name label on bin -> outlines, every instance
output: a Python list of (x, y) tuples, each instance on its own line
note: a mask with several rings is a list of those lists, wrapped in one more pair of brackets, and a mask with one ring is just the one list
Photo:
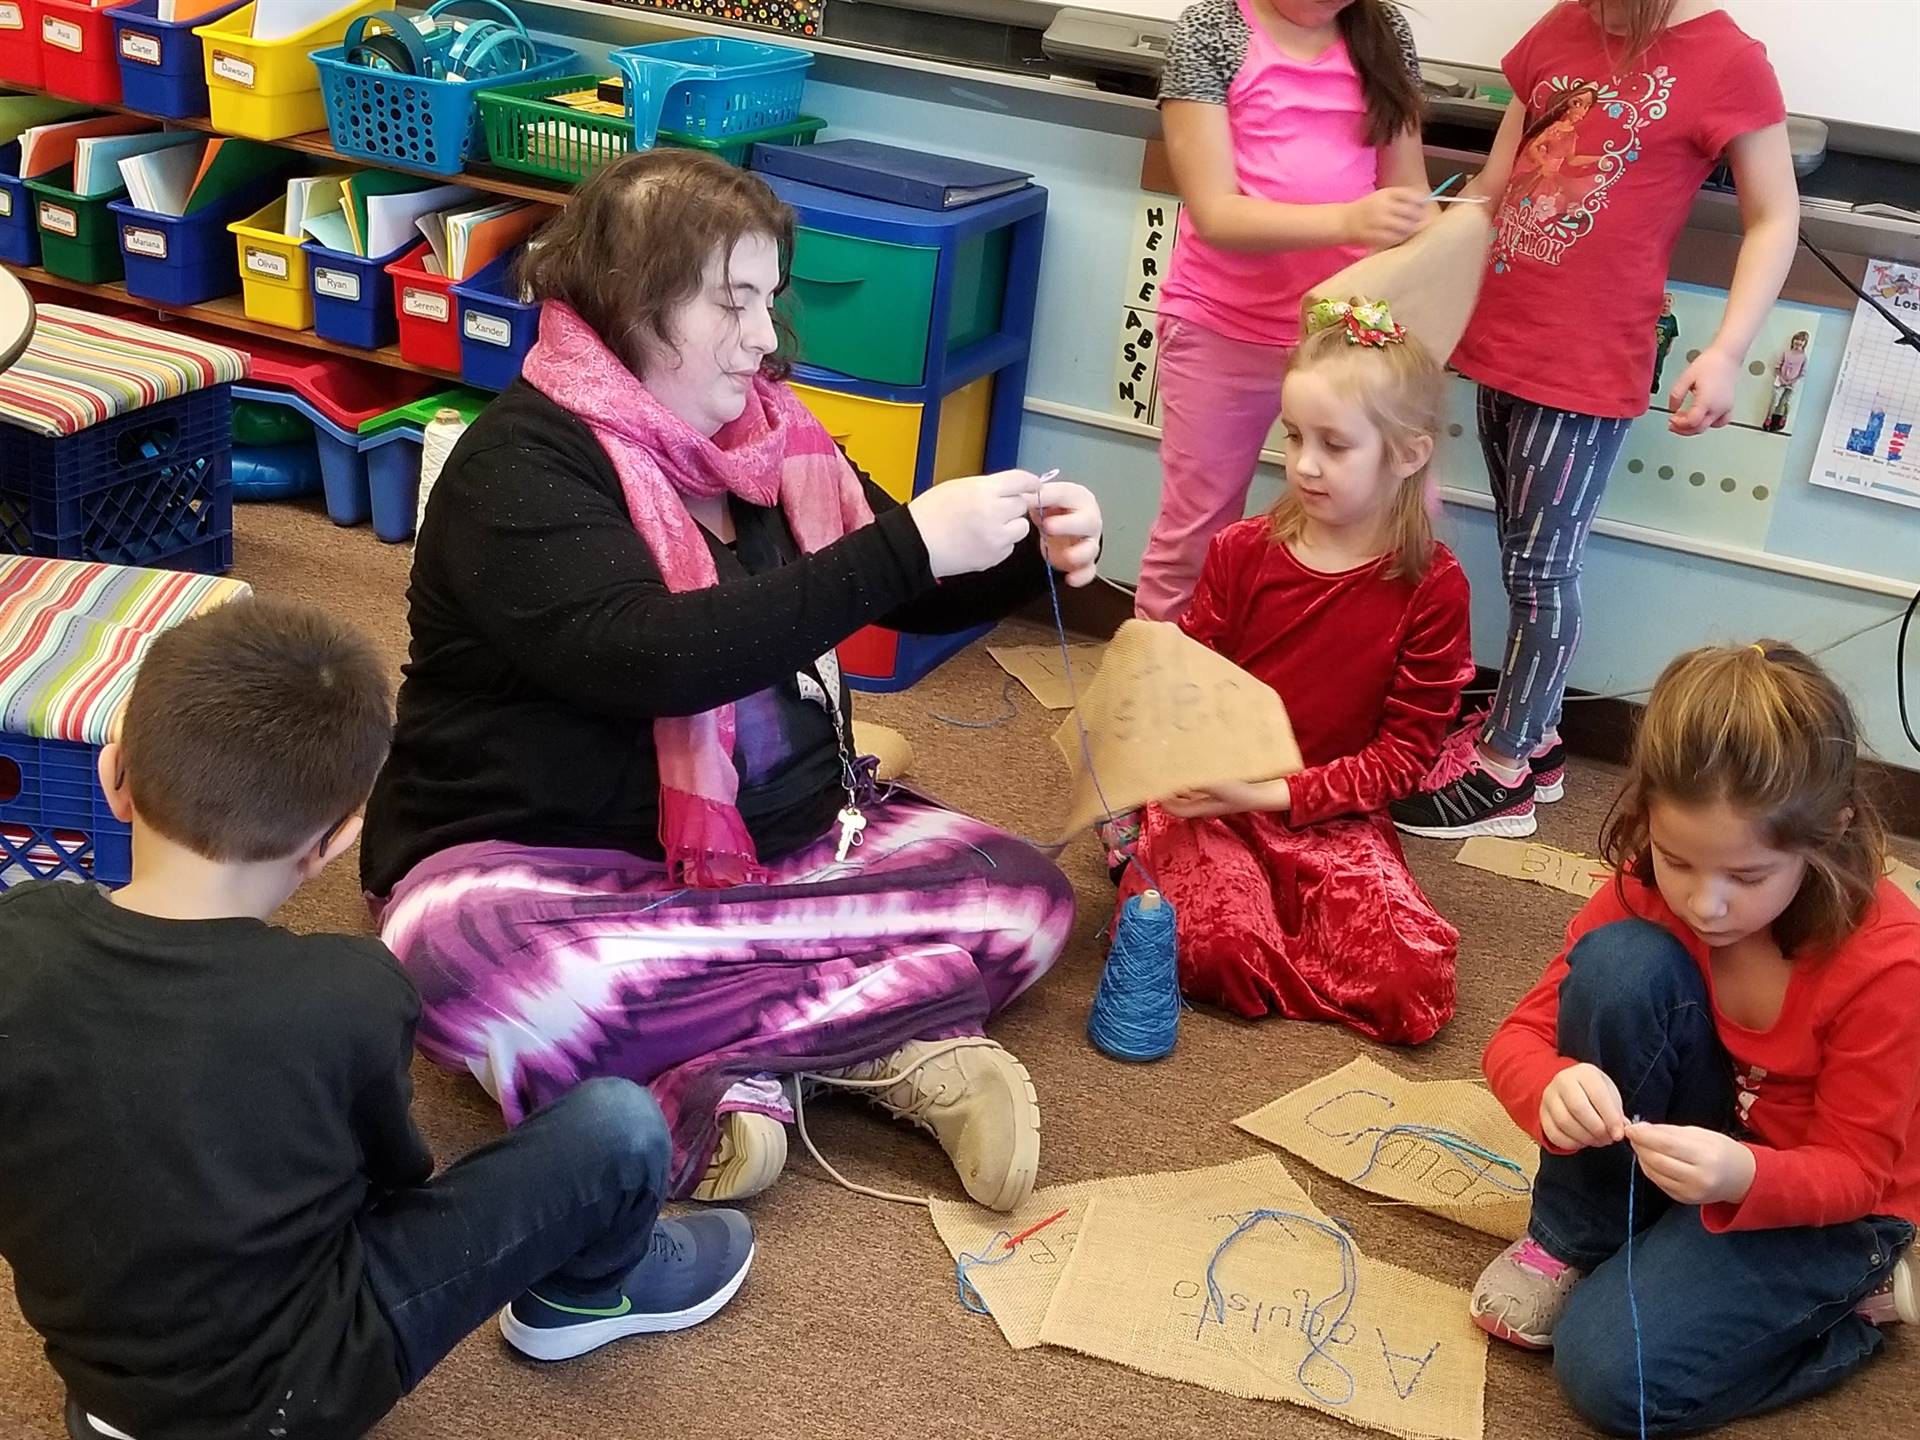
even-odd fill
[(72, 237), (77, 235), (77, 216), (75, 210), (42, 200), (38, 210), (39, 223), (43, 228), (65, 236)]
[(216, 49), (211, 58), (212, 73), (217, 77), (233, 84), (252, 89), (256, 79), (255, 63)]
[(469, 311), (464, 318), (464, 334), (468, 338), (485, 343), (508, 348), (512, 343), (512, 326), (510, 322), (500, 317)]
[(122, 229), (123, 246), (128, 253), (158, 259), (167, 259), (167, 237), (161, 230), (145, 227), (127, 226)]
[(120, 34), (119, 52), (122, 57), (141, 63), (157, 66), (162, 63), (162, 51), (160, 42), (157, 37), (124, 29)]
[(244, 253), (245, 268), (251, 272), (275, 279), (287, 279), (289, 274), (288, 260), (284, 255), (271, 251), (247, 247)]
[(10, 218), (13, 213), (13, 196), (10, 190), (0, 189), (0, 218)]
[(361, 297), (360, 277), (352, 272), (316, 267), (313, 272), (314, 287), (317, 294), (348, 301), (358, 301)]
[(0, 29), (23, 30), (24, 26), (20, 6), (16, 3), (0, 3)]
[(412, 288), (404, 288), (401, 301), (403, 313), (437, 322), (445, 322), (450, 316), (450, 304), (447, 296), (440, 293)]
[(83, 51), (84, 42), (80, 28), (74, 23), (48, 16), (43, 18), (42, 37), (45, 43), (76, 53)]

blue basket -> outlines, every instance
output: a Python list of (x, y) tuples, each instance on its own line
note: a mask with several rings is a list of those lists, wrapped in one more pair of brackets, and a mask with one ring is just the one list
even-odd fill
[(787, 124), (799, 118), (807, 73), (814, 58), (808, 51), (723, 37), (698, 37), (615, 49), (609, 56), (623, 73), (627, 115), (634, 127), (636, 149), (652, 147), (660, 130), (710, 140)]
[(377, 349), (393, 344), (397, 337), (397, 319), (393, 302), (393, 280), (384, 267), (412, 248), (416, 241), (408, 241), (388, 255), (369, 259), (307, 241), (302, 247), (309, 254), (308, 281), (314, 308), (313, 330), (320, 338), (365, 349)]
[(366, 460), (371, 524), (377, 539), (387, 543), (398, 543), (411, 539), (414, 535), (424, 433), (420, 426), (396, 426), (371, 437), (361, 437), (362, 453)]
[(389, 162), (439, 175), (458, 175), (468, 158), (485, 159), (484, 132), (474, 97), (480, 90), (518, 80), (534, 80), (564, 73), (581, 62), (574, 50), (547, 44), (536, 44), (537, 63), (519, 72), (474, 80), (448, 80), (409, 75), (347, 63), (345, 46), (335, 46), (313, 52), (312, 59), (320, 78), (333, 146), (341, 154)]
[(376, 537), (392, 544), (412, 537), (422, 437), (419, 427), (401, 426), (366, 437), (343, 429), (298, 394), (284, 390), (237, 385), (234, 398), (288, 406), (312, 421), (328, 517), (338, 526), (355, 526), (372, 520)]
[(240, 0), (184, 21), (168, 22), (157, 19), (159, 0), (135, 0), (111, 11), (124, 105), (130, 109), (170, 118), (197, 118), (209, 115), (209, 94), (203, 66), (202, 40), (193, 30), (238, 8)]
[(231, 415), (229, 386), (219, 385), (157, 402), (63, 437), (46, 437), (12, 427), (0, 433), (0, 552), (214, 573), (229, 569), (232, 559)]
[(0, 260), (23, 266), (38, 266), (41, 258), (38, 229), (35, 223), (35, 204), (25, 181), (11, 174), (0, 174)]
[(186, 218), (139, 209), (126, 200), (111, 202), (107, 208), (116, 217), (117, 241), (124, 260), (125, 284), (130, 296), (166, 304), (191, 305), (236, 293), (241, 288), (237, 248), (226, 228), (230, 221), (252, 213), (265, 198), (258, 186), (250, 188)]
[(27, 880), (58, 878), (121, 886), (131, 880), (131, 826), (114, 818), (97, 778), (98, 748), (82, 742), (37, 739), (0, 733), (0, 891)]
[(519, 377), (526, 353), (537, 339), (541, 302), (511, 299), (511, 262), (518, 252), (510, 252), (495, 259), (470, 279), (451, 287), (460, 309), (460, 374), (465, 383), (492, 390), (503, 390)]

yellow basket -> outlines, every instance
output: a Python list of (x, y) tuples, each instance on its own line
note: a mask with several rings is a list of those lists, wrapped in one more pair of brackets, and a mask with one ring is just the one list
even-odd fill
[(284, 194), (248, 218), (230, 223), (227, 228), (236, 238), (245, 315), (255, 320), (298, 331), (310, 328), (314, 319), (313, 300), (308, 282), (308, 258), (299, 236), (284, 234), (286, 200)]
[(251, 38), (254, 14), (266, 0), (256, 0), (193, 31), (202, 41), (203, 69), (208, 86), (212, 126), (224, 133), (268, 141), (327, 128), (326, 108), (312, 51), (342, 43), (348, 26), (359, 16), (382, 8), (383, 0), (349, 0), (336, 13), (291, 36), (265, 42)]

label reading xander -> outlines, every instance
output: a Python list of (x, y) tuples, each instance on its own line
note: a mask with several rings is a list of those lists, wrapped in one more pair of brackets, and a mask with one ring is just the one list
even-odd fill
[(485, 343), (507, 348), (512, 344), (512, 324), (500, 317), (469, 311), (464, 318), (464, 333), (466, 337)]

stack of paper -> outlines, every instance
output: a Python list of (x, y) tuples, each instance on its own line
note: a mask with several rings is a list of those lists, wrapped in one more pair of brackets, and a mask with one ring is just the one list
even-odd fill
[(15, 141), (27, 128), (87, 114), (89, 107), (82, 103), (35, 95), (0, 95), (0, 145)]
[(231, 4), (231, 0), (158, 0), (158, 12), (155, 18), (162, 23), (178, 23), (198, 19)]
[(163, 150), (191, 146), (196, 155), (205, 138), (193, 132), (149, 132), (122, 135), (81, 137), (76, 141), (72, 190), (79, 196), (96, 196), (118, 191), (126, 184), (118, 165), (122, 160)]
[[(251, 38), (262, 41), (281, 40), (298, 34), (343, 11), (353, 7), (342, 0), (271, 0), (271, 3), (256, 4), (251, 31)], [(175, 0), (176, 4), (193, 4), (198, 0)]]
[[(120, 159), (117, 166), (133, 206), (172, 217), (186, 216), (222, 203), (239, 193), (256, 193), (264, 201), (268, 184), (294, 166), (295, 157), (268, 145), (238, 139), (183, 136), (189, 142), (144, 149)], [(137, 136), (125, 138), (140, 141), (153, 137)]]
[(456, 281), (466, 280), (521, 241), (548, 216), (547, 208), (520, 201), (498, 201), (476, 208), (452, 210), (422, 216), (417, 223), (421, 233), (426, 236), (432, 253), (427, 267)]
[(287, 173), (297, 161), (293, 155), (274, 146), (244, 139), (217, 137), (207, 142), (182, 213), (193, 214), (221, 203), (241, 191), (258, 191), (276, 177)]
[(345, 233), (343, 241), (320, 237), (323, 244), (367, 258), (384, 258), (410, 245), (416, 238), (415, 220), (429, 211), (467, 203), (479, 193), (465, 186), (448, 185), (390, 172), (368, 171), (352, 176), (343, 189), (341, 219)]
[(20, 178), (36, 178), (75, 164), (76, 145), (81, 139), (138, 133), (157, 133), (153, 122), (142, 117), (127, 115), (101, 115), (83, 119), (33, 125), (20, 132)]

